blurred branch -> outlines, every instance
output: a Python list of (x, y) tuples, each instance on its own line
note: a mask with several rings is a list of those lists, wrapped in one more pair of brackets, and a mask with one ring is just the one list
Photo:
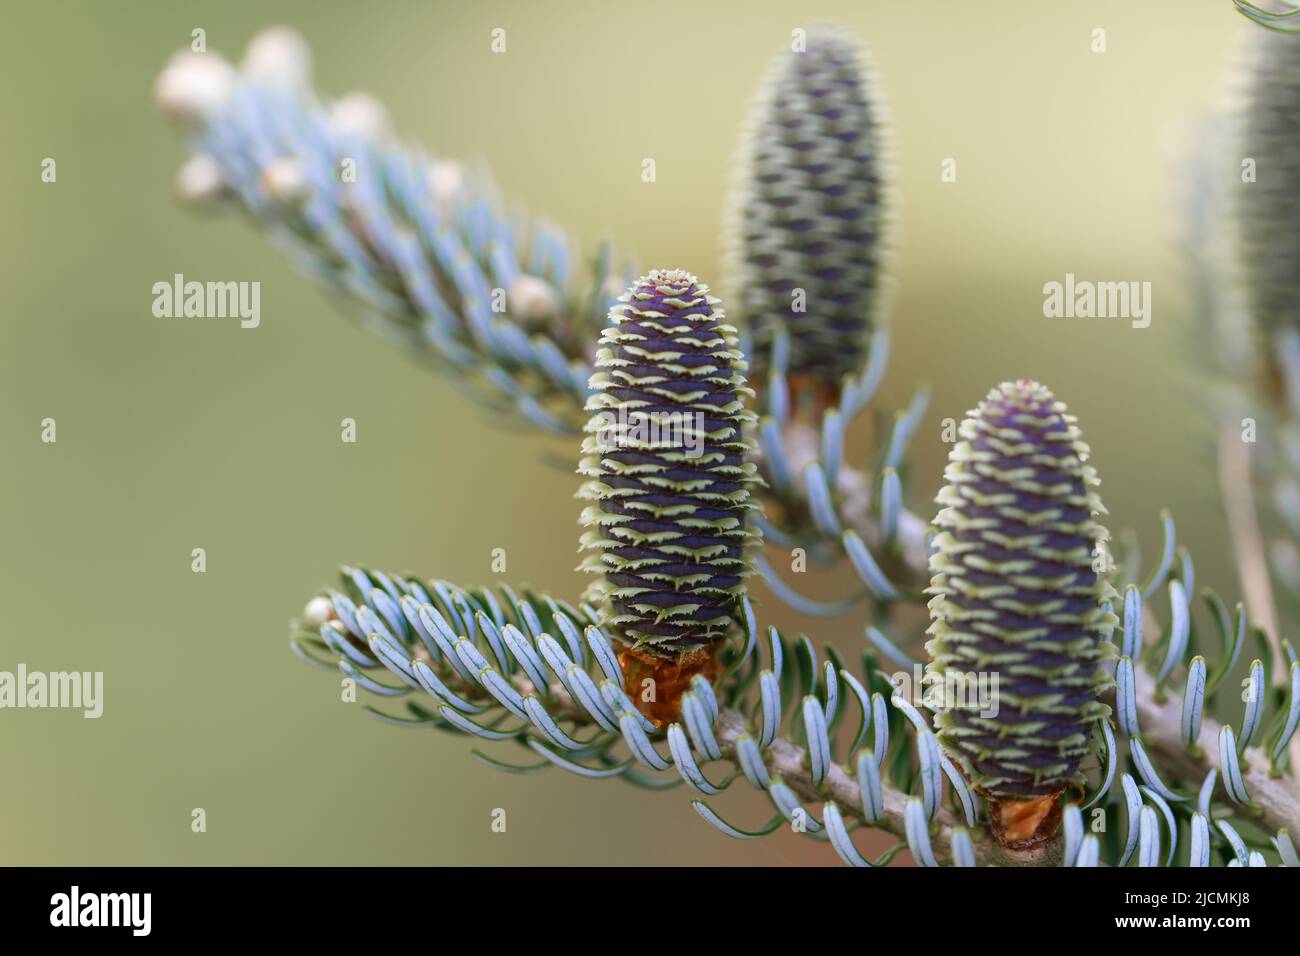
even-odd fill
[[(1228, 422), (1220, 429), (1218, 446), (1219, 480), (1245, 605), (1250, 618), (1262, 628), (1276, 660), (1284, 660), (1279, 638), (1278, 620), (1262, 536), (1258, 522), (1251, 480), (1249, 456), (1237, 430)], [(1274, 683), (1282, 683), (1282, 673), (1279, 668)]]
[[(1249, 616), (1262, 629), (1275, 663), (1287, 660), (1280, 642), (1280, 627), (1263, 536), (1258, 522), (1253, 490), (1249, 456), (1246, 446), (1233, 426), (1226, 422), (1220, 430), (1218, 443), (1219, 481), (1245, 605)], [(1300, 768), (1300, 734), (1289, 742), (1290, 761), (1293, 768)], [(1273, 668), (1274, 686), (1286, 686), (1286, 670), (1278, 666)]]

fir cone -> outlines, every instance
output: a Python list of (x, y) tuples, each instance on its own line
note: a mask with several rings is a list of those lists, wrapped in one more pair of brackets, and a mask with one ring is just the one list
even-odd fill
[[(578, 471), (588, 477), (578, 494), (592, 503), (582, 513), (582, 546), (589, 551), (580, 569), (602, 575), (589, 589), (586, 599), (599, 608), (611, 637), (626, 646), (625, 673), (634, 660), (646, 665), (661, 684), (704, 671), (708, 677), (718, 645), (734, 630), (739, 600), (753, 571), (749, 550), (759, 542), (758, 532), (747, 524), (748, 512), (756, 508), (750, 492), (757, 480), (744, 431), (754, 420), (743, 404), (745, 363), (732, 328), (706, 286), (682, 270), (658, 270), (640, 278), (610, 311), (611, 323), (602, 336), (588, 408), (592, 413)], [(660, 702), (673, 695), (659, 687)]]
[[(783, 53), (772, 65), (747, 127), (732, 233), (731, 267), (743, 318), (752, 332), (755, 366), (765, 371), (775, 330), (785, 328), (790, 333), (790, 380), (810, 379), (837, 392), (842, 376), (859, 368), (865, 356), (878, 299), (884, 249), (883, 150), (882, 108), (857, 45), (838, 27), (823, 25), (809, 29), (805, 51)], [(803, 290), (802, 312), (795, 291)]]
[(1270, 567), (1291, 608), (1300, 597), (1300, 461), (1300, 270), (1300, 159), (1295, 145), (1300, 134), (1300, 37), (1262, 29), (1254, 31), (1244, 64), (1248, 72), (1239, 143), (1240, 160), (1255, 160), (1255, 182), (1232, 183), (1237, 197), (1235, 236), (1238, 248), (1239, 287), (1259, 346), (1260, 372), (1255, 384), (1270, 404), (1263, 417), (1255, 404), (1242, 413), (1261, 418), (1261, 432), (1270, 438), (1261, 444), (1255, 472), (1266, 486), (1264, 522), (1267, 527)]
[(1296, 146), (1300, 136), (1300, 37), (1260, 29), (1254, 39), (1249, 61), (1251, 70), (1240, 143), (1242, 157), (1255, 159), (1256, 182), (1239, 184), (1239, 222), (1244, 290), (1251, 313), (1261, 329), (1270, 335), (1283, 326), (1300, 332), (1300, 275), (1296, 265), (1300, 258), (1300, 164)]
[(993, 833), (1006, 846), (1028, 847), (1051, 837), (1059, 822), (1058, 796), (1084, 784), (1083, 760), (1093, 753), (1097, 721), (1108, 717), (1110, 708), (1098, 699), (1110, 680), (1098, 664), (1112, 651), (1108, 640), (1116, 622), (1108, 603), (1116, 596), (1106, 577), (1108, 532), (1096, 519), (1106, 511), (1092, 488), (1099, 483), (1073, 418), (1043, 385), (1025, 380), (996, 387), (964, 421), (944, 475), (949, 483), (940, 493), (931, 568), (928, 690), (964, 674), (996, 676), (996, 716), (946, 698), (937, 710), (936, 727), (941, 745), (989, 802)]

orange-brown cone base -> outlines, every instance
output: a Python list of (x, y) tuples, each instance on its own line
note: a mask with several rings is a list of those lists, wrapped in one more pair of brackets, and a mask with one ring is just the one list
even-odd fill
[(1059, 800), (1064, 790), (1047, 795), (1022, 799), (1000, 799), (988, 796), (990, 829), (995, 840), (1003, 847), (1014, 850), (1026, 850), (1041, 845), (1054, 837), (1061, 823), (1061, 810)]
[[(717, 662), (715, 651), (707, 649), (695, 650), (679, 658), (665, 659), (626, 648), (617, 655), (624, 675), (624, 689), (639, 711), (657, 727), (661, 729), (678, 718), (682, 695), (690, 689), (690, 682), (696, 674), (701, 674), (712, 684), (716, 678)], [(644, 685), (646, 680), (654, 681), (653, 685)], [(653, 696), (653, 700), (644, 700), (645, 696)]]

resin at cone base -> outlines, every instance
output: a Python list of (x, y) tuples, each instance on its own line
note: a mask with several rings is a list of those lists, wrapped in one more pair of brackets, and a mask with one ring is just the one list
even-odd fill
[[(712, 684), (717, 676), (716, 650), (701, 649), (670, 658), (662, 658), (625, 647), (618, 654), (619, 663), (624, 675), (624, 689), (639, 711), (658, 728), (663, 728), (678, 718), (682, 695), (689, 690), (691, 681), (698, 673)], [(645, 701), (646, 680), (653, 681), (653, 699)]]
[(989, 798), (990, 827), (995, 838), (999, 844), (1010, 849), (1027, 849), (1045, 842), (1054, 836), (1059, 824), (1061, 815), (1058, 801), (1064, 790), (1045, 795), (1020, 799), (1005, 799)]

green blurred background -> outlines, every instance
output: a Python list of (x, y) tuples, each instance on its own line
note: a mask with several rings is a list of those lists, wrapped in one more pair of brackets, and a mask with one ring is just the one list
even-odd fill
[[(883, 398), (901, 405), (919, 378), (934, 386), (930, 413), (915, 443), (912, 506), (928, 514), (945, 452), (938, 430), (1005, 377), (1038, 376), (1071, 405), (1093, 447), (1114, 529), (1133, 525), (1152, 551), (1160, 506), (1172, 506), (1203, 580), (1236, 599), (1214, 477), (1196, 336), (1181, 298), (1173, 200), (1189, 122), (1221, 96), (1235, 45), (1252, 29), (1225, 0), (1066, 3), (723, 2), (225, 3), (9, 3), (0, 42), (3, 117), (0, 316), (1, 576), (6, 611), (0, 669), (105, 671), (105, 713), (97, 722), (68, 711), (0, 711), (0, 860), (7, 863), (789, 864), (834, 862), (830, 849), (787, 835), (751, 844), (728, 841), (694, 815), (684, 788), (663, 795), (562, 774), (507, 776), (483, 767), (459, 739), (386, 727), (340, 701), (337, 681), (296, 661), (286, 645), (287, 622), (343, 560), (472, 583), (489, 582), (491, 549), (507, 548), (509, 579), (576, 595), (576, 480), (540, 462), (542, 454), (574, 455), (564, 442), (494, 430), (458, 392), (353, 325), (237, 217), (198, 217), (175, 206), (171, 187), (184, 147), (150, 103), (156, 70), (202, 26), (210, 48), (236, 58), (255, 31), (277, 21), (297, 26), (315, 47), (317, 86), (331, 95), (364, 88), (387, 102), (403, 134), (441, 155), (489, 161), (507, 197), (568, 226), (589, 245), (608, 236), (646, 265), (683, 266), (718, 285), (721, 210), (739, 123), (763, 67), (800, 25), (839, 19), (870, 44), (894, 120), (900, 228), (893, 358)], [(151, 285), (179, 271), (189, 278), (262, 282), (262, 327), (153, 318)], [(1064, 276), (1153, 282), (1154, 321), (1143, 331), (1123, 321), (1044, 320), (1041, 285)], [(752, 792), (718, 801), (738, 824), (758, 823), (771, 813)], [(861, 629), (852, 617), (809, 633), (853, 647)], [(491, 28), (507, 28), (508, 53), (489, 53)], [(358, 444), (339, 442), (341, 418), (358, 421)], [(58, 444), (40, 443), (42, 418), (57, 419)], [(939, 182), (944, 157), (958, 159), (958, 183)], [(658, 183), (640, 182), (640, 159), (657, 160)], [(192, 548), (207, 549), (207, 574), (190, 572)], [(1106, 28), (1108, 52), (1090, 52), (1092, 28)], [(43, 158), (57, 160), (58, 183), (40, 182)], [(190, 832), (193, 807), (206, 809), (207, 833)], [(490, 831), (495, 807), (508, 811), (507, 833)], [(771, 621), (798, 624), (765, 600)]]

